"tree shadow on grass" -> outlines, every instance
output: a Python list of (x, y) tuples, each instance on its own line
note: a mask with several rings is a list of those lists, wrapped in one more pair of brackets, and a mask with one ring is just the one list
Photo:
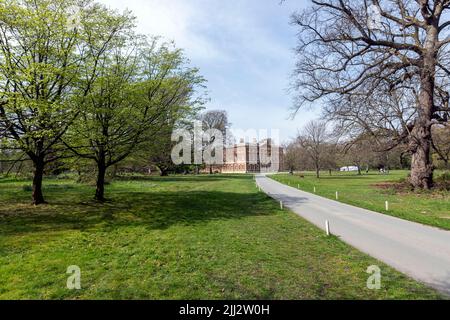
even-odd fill
[(279, 194), (271, 193), (268, 195), (277, 201), (282, 201), (283, 205), (290, 206), (298, 205), (299, 204), (309, 202), (309, 200), (307, 197), (299, 196), (289, 196), (285, 194)]
[(202, 174), (198, 175), (185, 175), (161, 176), (146, 176), (142, 175), (134, 176), (119, 176), (114, 179), (120, 181), (133, 181), (166, 182), (187, 182), (192, 181), (199, 182), (216, 181), (223, 180), (238, 179), (247, 180), (252, 179), (252, 174), (229, 174), (225, 175), (221, 174), (214, 174), (210, 175), (206, 174)]
[(34, 207), (27, 205), (11, 205), (11, 208), (0, 208), (0, 234), (7, 235), (41, 232), (50, 232), (70, 230), (78, 230), (85, 231), (94, 229), (107, 230), (130, 226), (142, 226), (151, 230), (168, 228), (174, 225), (193, 225), (207, 222), (213, 220), (240, 219), (250, 216), (275, 214), (276, 203), (262, 193), (239, 193), (212, 191), (198, 191), (166, 192), (162, 191), (157, 193), (147, 192), (117, 192), (111, 193), (111, 202), (100, 204), (93, 202), (86, 202), (82, 203), (71, 200), (60, 200), (49, 205)]
[(348, 175), (344, 176), (321, 176), (321, 177), (317, 179), (316, 177), (302, 178), (297, 178), (301, 180), (307, 179), (305, 180), (312, 180), (319, 181), (324, 180), (322, 181), (331, 180), (351, 180), (358, 179), (365, 180), (363, 179), (374, 180), (371, 178), (375, 178), (377, 176), (361, 175), (346, 176)]

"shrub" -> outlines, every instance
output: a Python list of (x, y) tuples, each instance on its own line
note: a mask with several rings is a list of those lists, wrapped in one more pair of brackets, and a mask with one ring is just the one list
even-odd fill
[(435, 179), (435, 187), (439, 189), (448, 190), (450, 190), (450, 172), (448, 171), (446, 171), (443, 173)]
[(22, 187), (22, 191), (27, 192), (31, 192), (33, 189), (31, 185), (23, 185)]

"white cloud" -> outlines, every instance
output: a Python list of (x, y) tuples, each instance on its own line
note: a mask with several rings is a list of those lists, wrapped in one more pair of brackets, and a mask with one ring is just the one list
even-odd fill
[(201, 73), (206, 77), (211, 98), (208, 109), (223, 109), (227, 110), (234, 125), (241, 128), (279, 127), (284, 130), (283, 138), (295, 135), (298, 125), (311, 116), (305, 114), (294, 121), (288, 120), (292, 99), (285, 93), (289, 83), (289, 74), (293, 70), (294, 60), (292, 49), (295, 45), (295, 30), (288, 25), (290, 13), (299, 7), (298, 1), (286, 1), (281, 7), (278, 0), (238, 0), (234, 1), (218, 0), (129, 0), (126, 4), (119, 0), (98, 0), (118, 10), (130, 9), (138, 18), (138, 32), (151, 35), (159, 35), (168, 40), (174, 40), (177, 46), (184, 49), (192, 64), (200, 68)]
[(185, 49), (189, 57), (200, 60), (208, 59), (213, 60), (226, 58), (211, 42), (195, 30), (195, 25), (199, 24), (202, 12), (196, 8), (195, 1), (157, 0), (132, 0), (126, 3), (119, 0), (101, 0), (99, 1), (113, 8), (121, 10), (130, 9), (136, 15), (138, 22), (138, 32), (153, 36), (159, 36), (168, 41), (175, 41), (178, 47)]

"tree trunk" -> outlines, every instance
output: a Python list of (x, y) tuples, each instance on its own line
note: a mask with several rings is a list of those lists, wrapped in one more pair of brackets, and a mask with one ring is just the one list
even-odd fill
[(435, 72), (436, 55), (430, 48), (435, 46), (436, 36), (428, 33), (427, 37), (426, 46), (429, 50), (424, 54), (423, 65), (421, 72), (421, 78), (419, 99), (418, 114), (409, 138), (409, 149), (412, 155), (411, 164), (411, 175), (410, 182), (415, 189), (431, 189), (433, 182), (433, 166), (430, 158), (431, 140), (431, 122), (434, 106), (434, 86), (435, 80), (434, 76)]
[(168, 166), (162, 165), (158, 165), (157, 167), (160, 172), (160, 176), (168, 176), (169, 168)]
[(103, 202), (105, 201), (104, 194), (105, 178), (106, 174), (106, 166), (104, 157), (101, 156), (98, 162), (97, 163), (97, 174), (96, 191), (94, 199), (99, 202)]
[(320, 170), (317, 166), (316, 168), (316, 177), (319, 178), (320, 178)]
[(357, 166), (358, 170), (358, 175), (361, 175), (361, 169), (359, 165)]
[(433, 166), (430, 157), (430, 145), (431, 133), (430, 126), (423, 123), (417, 122), (411, 134), (409, 145), (410, 150), (412, 154), (411, 165), (411, 173), (410, 182), (415, 189), (431, 189), (433, 182)]
[(113, 172), (112, 170), (111, 178), (113, 179), (117, 177), (118, 166), (116, 163), (113, 167)]
[(409, 150), (412, 156), (411, 161), (411, 171), (410, 184), (416, 189), (431, 189), (433, 182), (433, 167), (430, 156), (431, 142), (431, 117), (433, 106), (433, 93), (434, 88), (433, 84), (423, 80), (419, 100), (418, 116), (414, 125), (414, 127), (409, 138)]
[(42, 188), (42, 184), (45, 164), (44, 159), (40, 158), (39, 158), (34, 161), (33, 160), (34, 168), (34, 172), (32, 190), (33, 203), (34, 205), (45, 204), (46, 202), (43, 195)]

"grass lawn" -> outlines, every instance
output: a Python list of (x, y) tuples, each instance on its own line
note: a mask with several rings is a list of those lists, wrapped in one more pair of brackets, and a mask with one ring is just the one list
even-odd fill
[[(409, 220), (445, 229), (450, 230), (450, 192), (446, 191), (425, 191), (418, 193), (405, 190), (399, 190), (395, 188), (393, 183), (397, 182), (406, 177), (408, 172), (399, 170), (397, 171), (391, 171), (389, 175), (383, 175), (374, 172), (359, 176), (353, 172), (333, 172), (331, 177), (327, 172), (322, 172), (320, 179), (316, 178), (315, 173), (309, 172), (301, 173), (305, 178), (301, 178), (299, 172), (294, 175), (284, 174), (271, 175), (271, 178), (282, 183), (313, 193), (315, 187), (318, 195), (335, 200), (335, 194), (338, 190), (339, 197), (339, 201), (349, 204), (386, 214)], [(389, 211), (385, 211), (385, 201), (389, 202)]]
[[(436, 292), (356, 250), (333, 237), (326, 237), (322, 231), (291, 212), (280, 210), (277, 203), (256, 189), (251, 176), (180, 176), (116, 181), (106, 188), (111, 201), (103, 206), (92, 202), (93, 188), (66, 180), (45, 180), (45, 194), (50, 204), (36, 207), (30, 205), (30, 193), (22, 188), (30, 182), (0, 179), (0, 299), (244, 299), (427, 299), (440, 297)], [(78, 265), (81, 269), (81, 290), (67, 290), (66, 285), (68, 265)], [(380, 290), (367, 290), (367, 267), (374, 264), (380, 266), (382, 274)]]

